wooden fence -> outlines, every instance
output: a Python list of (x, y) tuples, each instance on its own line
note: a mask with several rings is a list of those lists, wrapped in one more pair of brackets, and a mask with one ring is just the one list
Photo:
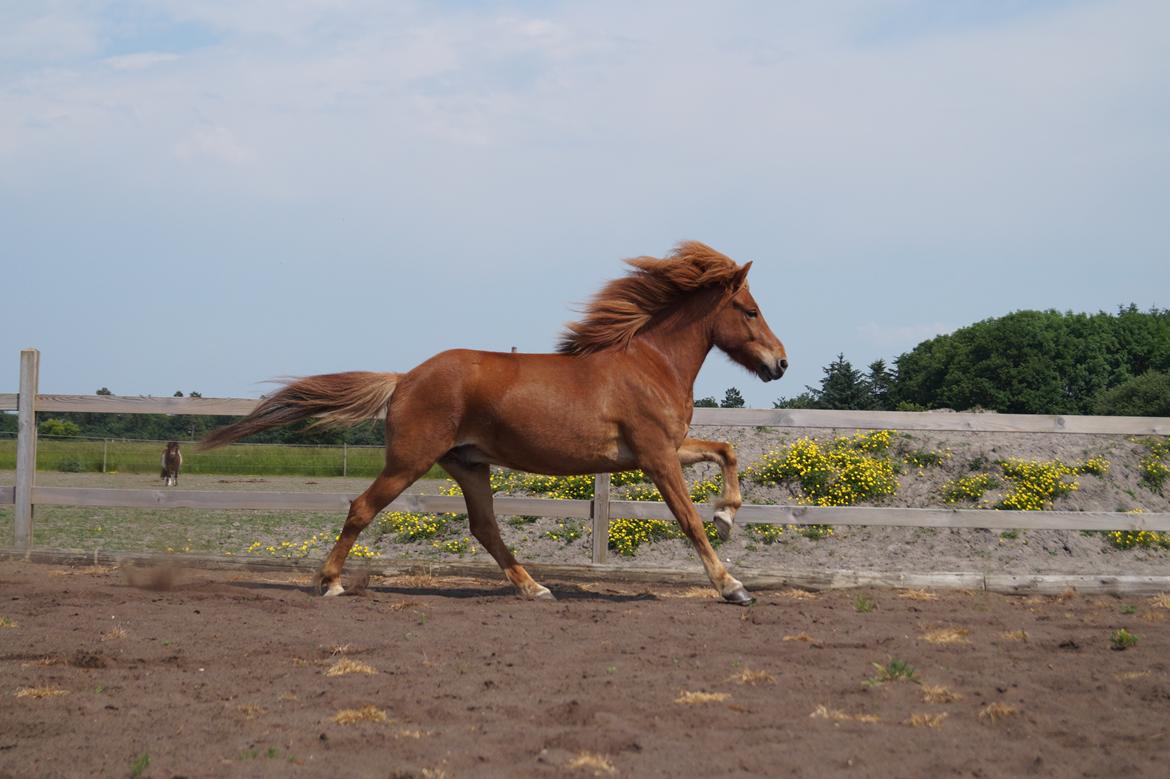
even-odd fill
[[(38, 393), (39, 352), (31, 348), (21, 352), (19, 394), (0, 394), (0, 411), (18, 411), (18, 432), (16, 485), (0, 487), (0, 505), (15, 503), (14, 553), (31, 556), (34, 505), (59, 505), (110, 507), (295, 510), (345, 512), (354, 495), (339, 493), (210, 491), (42, 487), (36, 485), (37, 412), (146, 413), (197, 415), (246, 415), (259, 401), (247, 399), (51, 395)], [(976, 413), (905, 412), (696, 408), (693, 421), (695, 425), (914, 430), (1014, 433), (1081, 433), (1117, 435), (1170, 435), (1170, 418)], [(972, 509), (930, 509), (744, 504), (735, 517), (740, 524), (820, 524), (1002, 529), (1143, 530), (1170, 532), (1170, 513), (1128, 513), (1059, 511), (996, 511)], [(611, 499), (609, 474), (596, 475), (593, 500), (500, 497), (494, 501), (498, 514), (590, 519), (592, 523), (592, 563), (597, 566), (606, 563), (610, 517), (673, 520), (665, 503)], [(404, 495), (395, 500), (387, 510), (437, 513), (465, 511), (462, 497)], [(712, 507), (698, 506), (699, 513), (709, 521)], [(1170, 577), (1157, 588), (1170, 588)]]

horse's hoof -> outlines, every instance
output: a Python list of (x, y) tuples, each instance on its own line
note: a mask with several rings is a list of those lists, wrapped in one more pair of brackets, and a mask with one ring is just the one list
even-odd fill
[(343, 586), (338, 582), (332, 582), (322, 593), (322, 597), (332, 597), (342, 595), (345, 591)]
[(748, 593), (742, 586), (728, 593), (723, 595), (724, 600), (735, 605), (748, 606), (755, 602), (755, 598)]
[(526, 598), (530, 600), (544, 600), (555, 601), (556, 599), (552, 592), (546, 587), (538, 585), (538, 588), (532, 592), (525, 595)]
[(714, 512), (713, 519), (718, 537), (725, 542), (729, 540), (731, 536), (733, 527), (733, 519), (729, 512), (725, 509)]

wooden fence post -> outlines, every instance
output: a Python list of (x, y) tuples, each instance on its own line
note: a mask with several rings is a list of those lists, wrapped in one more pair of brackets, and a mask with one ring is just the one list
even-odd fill
[(595, 474), (595, 484), (594, 497), (591, 505), (592, 529), (592, 562), (598, 564), (606, 562), (608, 547), (608, 538), (610, 518), (610, 491), (611, 481), (609, 473)]
[(32, 489), (35, 481), (36, 465), (37, 434), (35, 413), (38, 388), (39, 352), (35, 349), (26, 349), (21, 352), (18, 404), (18, 423), (16, 467), (14, 544), (16, 548), (24, 550), (26, 555), (31, 552), (33, 507), (32, 500)]

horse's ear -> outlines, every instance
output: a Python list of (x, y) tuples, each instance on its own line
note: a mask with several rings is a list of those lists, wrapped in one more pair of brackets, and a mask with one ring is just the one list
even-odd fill
[(753, 261), (749, 261), (739, 268), (733, 277), (731, 287), (733, 291), (737, 291), (741, 289), (746, 282), (747, 274), (753, 263)]

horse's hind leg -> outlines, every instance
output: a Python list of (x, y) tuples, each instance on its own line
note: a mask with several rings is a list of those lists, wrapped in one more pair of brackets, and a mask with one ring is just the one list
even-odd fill
[(686, 438), (679, 450), (679, 456), (682, 466), (704, 461), (714, 462), (721, 467), (723, 484), (720, 498), (716, 501), (713, 519), (720, 538), (725, 541), (730, 538), (736, 512), (743, 503), (738, 480), (737, 460), (732, 446), (727, 443), (698, 439)]
[(488, 551), (504, 571), (505, 576), (517, 589), (520, 595), (529, 599), (553, 599), (552, 594), (547, 588), (537, 583), (517, 561), (502, 540), (494, 512), (489, 470), (487, 464), (469, 464), (460, 460), (455, 455), (448, 455), (438, 461), (456, 481), (462, 490), (468, 510), (470, 530), (475, 537)]
[(392, 470), (388, 466), (359, 497), (352, 501), (344, 526), (336, 542), (317, 575), (316, 582), (318, 589), (326, 596), (340, 595), (344, 590), (340, 582), (340, 575), (346, 559), (360, 532), (369, 525), (373, 518), (423, 473), (427, 469)]

